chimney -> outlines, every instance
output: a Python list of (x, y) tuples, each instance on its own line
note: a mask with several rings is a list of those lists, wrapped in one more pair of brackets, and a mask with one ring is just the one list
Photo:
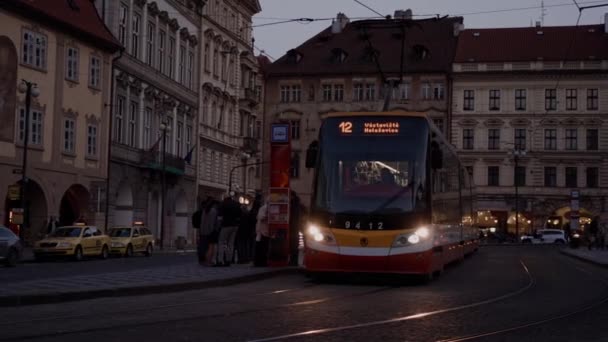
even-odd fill
[(394, 13), (394, 19), (407, 20), (411, 20), (413, 16), (413, 13), (411, 9), (406, 9), (408, 10), (396, 10)]
[(536, 25), (535, 23), (536, 28), (540, 28), (541, 26), (541, 21), (536, 21)]
[(461, 32), (463, 31), (465, 27), (464, 24), (460, 23), (455, 23), (454, 26), (454, 37), (458, 37), (460, 33)]
[(338, 13), (336, 18), (332, 23), (332, 33), (335, 34), (341, 33), (342, 31), (350, 21), (348, 17), (343, 13)]

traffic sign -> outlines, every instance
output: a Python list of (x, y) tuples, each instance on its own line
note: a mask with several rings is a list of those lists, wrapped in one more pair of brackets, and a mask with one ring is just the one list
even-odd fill
[(19, 200), (21, 191), (19, 190), (21, 190), (19, 185), (9, 185), (8, 190), (8, 194), (9, 200), (14, 201)]

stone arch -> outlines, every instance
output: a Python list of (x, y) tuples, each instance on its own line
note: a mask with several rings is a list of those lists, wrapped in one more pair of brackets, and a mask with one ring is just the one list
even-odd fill
[(16, 92), (18, 63), (17, 50), (11, 39), (5, 36), (0, 36), (0, 122), (4, 123), (0, 127), (0, 141), (5, 141), (10, 142), (14, 141), (15, 136), (15, 118), (17, 98)]
[(60, 202), (59, 219), (59, 223), (62, 225), (71, 225), (78, 220), (81, 219), (90, 224), (94, 222), (94, 218), (89, 207), (90, 197), (89, 190), (84, 186), (80, 184), (72, 184), (64, 193)]
[[(42, 238), (47, 232), (49, 205), (48, 206), (47, 195), (42, 186), (36, 181), (29, 179), (26, 188), (26, 211), (27, 215), (26, 225), (27, 229), (22, 232), (22, 238), (29, 243)], [(22, 226), (14, 223), (13, 218), (13, 211), (17, 208), (21, 208), (21, 200), (12, 201), (7, 194), (5, 201), (5, 222), (2, 223), (18, 234)], [(15, 184), (21, 186), (20, 181)]]
[(133, 196), (133, 192), (127, 180), (123, 180), (117, 190), (115, 200), (115, 206), (113, 222), (114, 225), (130, 225), (133, 221), (133, 211), (134, 205)]

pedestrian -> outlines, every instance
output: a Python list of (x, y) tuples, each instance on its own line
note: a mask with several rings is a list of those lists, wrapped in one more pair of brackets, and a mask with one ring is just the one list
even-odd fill
[(587, 235), (589, 241), (588, 248), (590, 251), (594, 245), (595, 247), (597, 243), (597, 239), (599, 231), (598, 222), (597, 217), (594, 217), (591, 221)]
[(268, 205), (266, 200), (263, 205), (259, 209), (257, 214), (256, 233), (256, 241), (254, 259), (254, 266), (259, 267), (263, 267), (267, 266), (267, 260), (270, 237), (270, 233), (268, 224), (267, 213)]
[(234, 244), (240, 221), (242, 215), (240, 205), (234, 198), (234, 194), (232, 191), (224, 200), (220, 208), (221, 224), (221, 228), (219, 236), (219, 247), (218, 260), (217, 262), (219, 266), (230, 266), (233, 260), (234, 254)]
[(50, 216), (50, 218), (47, 227), (47, 234), (49, 235), (53, 233), (57, 227), (58, 223), (54, 216)]
[(245, 263), (249, 262), (251, 252), (248, 247), (249, 238), (248, 223), (248, 210), (246, 205), (241, 205), (241, 216), (239, 222), (238, 230), (236, 236), (236, 263)]
[(204, 264), (208, 266), (213, 266), (218, 261), (213, 259), (216, 255), (220, 226), (218, 214), (218, 203), (213, 198), (209, 197), (206, 202), (204, 209), (202, 212), (200, 234), (203, 244), (206, 245), (206, 250), (204, 260)]
[(201, 224), (203, 212), (209, 199), (208, 197), (205, 201), (201, 202), (199, 209), (193, 213), (192, 218), (192, 224), (193, 228), (198, 230), (197, 249), (197, 253), (199, 264), (205, 264), (205, 257), (208, 246), (208, 241), (207, 236), (201, 233)]

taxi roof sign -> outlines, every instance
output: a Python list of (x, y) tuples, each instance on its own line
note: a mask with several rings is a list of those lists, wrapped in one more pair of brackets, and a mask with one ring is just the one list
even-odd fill
[(86, 224), (82, 222), (78, 222), (74, 223), (74, 226), (86, 226)]
[(144, 225), (143, 221), (136, 221), (132, 224), (134, 224), (134, 226), (142, 226)]

